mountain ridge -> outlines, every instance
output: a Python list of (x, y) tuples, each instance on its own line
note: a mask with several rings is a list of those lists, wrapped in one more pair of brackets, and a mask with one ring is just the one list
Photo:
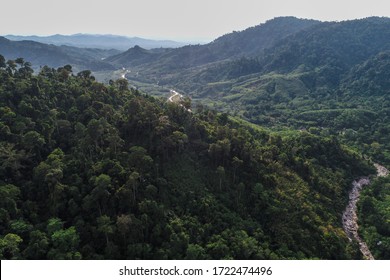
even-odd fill
[[(252, 56), (258, 54), (267, 47), (284, 37), (316, 24), (320, 22), (313, 20), (300, 19), (293, 17), (279, 17), (264, 23), (241, 31), (229, 33), (219, 37), (210, 43), (201, 45), (188, 45), (163, 52), (160, 56), (151, 58), (144, 63), (149, 67), (155, 69), (161, 67), (167, 71), (190, 68), (228, 59), (237, 58), (243, 56)], [(118, 54), (113, 62), (110, 57), (105, 60), (108, 62), (112, 62), (118, 67), (126, 67), (133, 66), (125, 51), (122, 60)], [(279, 32), (272, 32), (272, 30), (279, 30)], [(250, 44), (247, 43), (249, 40)]]
[(1, 54), (8, 59), (15, 59), (21, 57), (33, 64), (36, 71), (41, 66), (47, 66), (55, 68), (70, 64), (80, 71), (88, 69), (96, 71), (97, 70), (114, 70), (113, 66), (103, 61), (99, 56), (106, 55), (104, 56), (116, 54), (118, 51), (112, 50), (83, 49), (79, 48), (66, 46), (58, 46), (32, 41), (12, 41), (4, 37), (0, 37), (0, 54)]
[(187, 44), (170, 40), (155, 40), (138, 37), (130, 37), (108, 34), (91, 34), (77, 33), (79, 34), (67, 35), (56, 34), (49, 36), (40, 36), (34, 35), (30, 36), (12, 35), (5, 35), (4, 37), (11, 40), (16, 41), (30, 40), (48, 44), (53, 44), (58, 46), (65, 45), (82, 48), (116, 49), (124, 51), (136, 45), (140, 45), (147, 49), (158, 48), (162, 47), (169, 48), (182, 46)]

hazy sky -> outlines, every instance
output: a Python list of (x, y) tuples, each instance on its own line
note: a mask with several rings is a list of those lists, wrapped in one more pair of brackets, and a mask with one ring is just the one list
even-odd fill
[(113, 34), (151, 38), (159, 38), (179, 40), (212, 40), (221, 35), (256, 25), (278, 16), (295, 16), (301, 18), (309, 18), (323, 20), (342, 20), (360, 18), (371, 16), (390, 16), (390, 1), (386, 0), (240, 0), (236, 1), (226, 0), (66, 0), (2, 0), (0, 5), (1, 9), (0, 22), (0, 35), (12, 34), (17, 35), (42, 35), (83, 33), (104, 34)]

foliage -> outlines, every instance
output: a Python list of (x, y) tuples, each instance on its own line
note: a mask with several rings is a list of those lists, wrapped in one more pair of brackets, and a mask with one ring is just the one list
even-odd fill
[(387, 260), (390, 259), (390, 214), (389, 210), (390, 204), (390, 179), (388, 178), (379, 178), (374, 181), (372, 185), (363, 190), (358, 206), (359, 212), (359, 224), (360, 222), (359, 232), (368, 245), (373, 255), (377, 259), (383, 259)]
[(21, 61), (5, 61), (0, 58), (0, 125), (1, 129), (0, 202), (0, 258), (11, 259), (230, 259), (302, 259), (306, 258), (347, 259), (356, 256), (349, 247), (347, 238), (341, 228), (341, 213), (345, 205), (351, 180), (359, 175), (372, 173), (372, 168), (359, 155), (342, 146), (335, 138), (316, 136), (310, 133), (291, 130), (275, 132), (234, 120), (227, 115), (204, 108), (192, 113), (181, 106), (128, 89), (119, 82), (114, 82), (107, 86), (97, 83), (89, 70), (74, 75), (69, 65), (56, 69), (45, 67), (34, 77), (28, 65)]

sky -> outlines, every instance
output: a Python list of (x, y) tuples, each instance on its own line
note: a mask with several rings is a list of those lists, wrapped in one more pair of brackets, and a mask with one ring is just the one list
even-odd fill
[(112, 34), (157, 39), (169, 39), (190, 42), (206, 42), (233, 31), (239, 31), (262, 23), (275, 17), (284, 16), (291, 16), (328, 21), (338, 21), (375, 16), (390, 16), (390, 1), (386, 0), (240, 0), (236, 1), (226, 0), (58, 0), (2, 0), (0, 20), (0, 35), (45, 35), (62, 34), (67, 35), (79, 33), (102, 34)]

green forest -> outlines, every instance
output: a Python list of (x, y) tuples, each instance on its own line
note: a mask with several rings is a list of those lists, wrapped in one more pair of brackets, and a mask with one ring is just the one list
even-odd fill
[[(30, 64), (22, 59), (6, 60), (0, 55), (0, 195), (0, 259), (361, 259), (358, 245), (349, 241), (341, 226), (341, 215), (347, 202), (351, 181), (357, 177), (376, 173), (372, 164), (333, 135), (324, 136), (297, 129), (272, 130), (248, 123), (236, 117), (197, 104), (190, 113), (191, 100), (177, 104), (129, 88), (127, 80), (120, 79), (105, 85), (96, 81), (89, 70), (73, 73), (70, 64), (56, 69), (45, 66), (34, 76)], [(374, 215), (385, 210), (386, 194), (382, 193), (374, 207), (369, 197), (363, 201), (363, 206)], [(389, 228), (364, 228), (366, 236), (381, 234)]]
[(389, 215), (390, 195), (390, 178), (388, 177), (378, 179), (368, 188), (363, 190), (359, 203), (359, 211), (360, 209), (359, 217), (361, 226), (359, 229), (359, 233), (368, 245), (372, 253), (376, 259), (390, 260), (390, 219)]

